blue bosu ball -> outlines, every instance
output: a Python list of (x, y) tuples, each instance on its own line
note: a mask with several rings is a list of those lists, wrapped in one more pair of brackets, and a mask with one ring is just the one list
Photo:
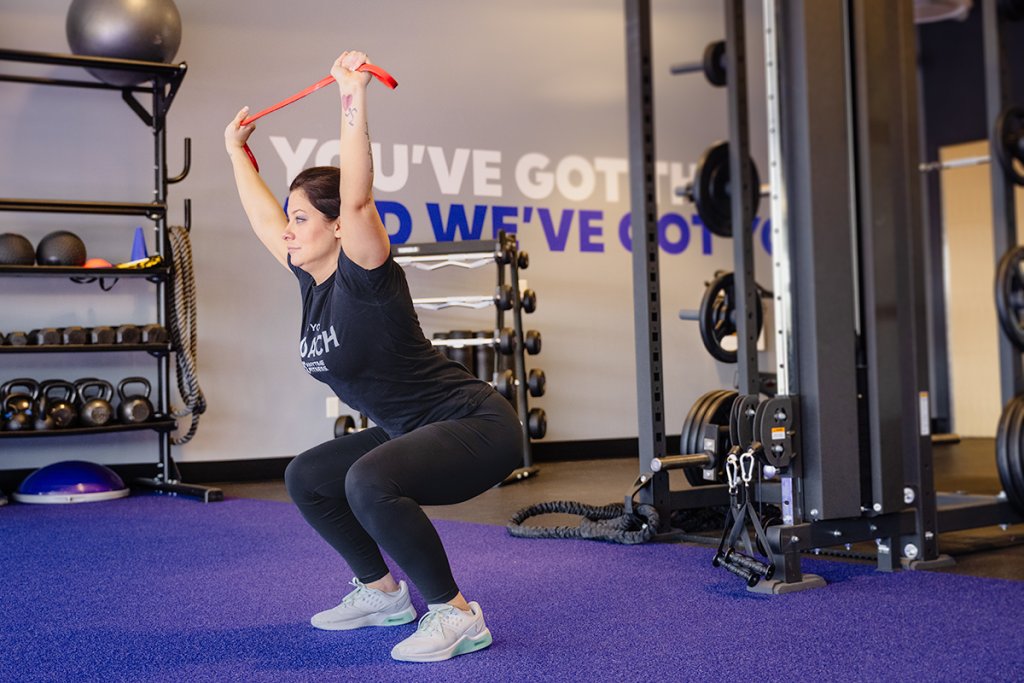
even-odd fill
[(62, 504), (109, 500), (128, 496), (130, 491), (119, 476), (111, 469), (103, 465), (85, 461), (63, 461), (45, 466), (35, 471), (25, 478), (13, 496), (16, 501), (23, 503)]

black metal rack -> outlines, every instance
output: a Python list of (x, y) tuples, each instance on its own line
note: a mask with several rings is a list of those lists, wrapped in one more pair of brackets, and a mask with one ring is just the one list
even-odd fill
[[(520, 289), (520, 252), (514, 235), (500, 231), (497, 240), (467, 240), (451, 242), (396, 245), (392, 247), (392, 253), (397, 263), (405, 267), (417, 267), (426, 270), (448, 267), (478, 268), (497, 264), (496, 287), (499, 292), (506, 284), (510, 288), (514, 338), (512, 353), (514, 382), (510, 390), (522, 425), (523, 447), (523, 463), (503, 483), (512, 483), (538, 474), (540, 469), (533, 464), (531, 442), (531, 423), (539, 414), (546, 423), (546, 417), (541, 409), (529, 409), (525, 334), (522, 316), (523, 310)], [(474, 296), (470, 297), (443, 297), (444, 301), (434, 304), (414, 299), (414, 305), (423, 308), (435, 308), (451, 306), (464, 306), (474, 308), (496, 307), (495, 335), (505, 328), (506, 310), (496, 304), (496, 297)], [(498, 343), (494, 341), (495, 359), (501, 358), (498, 348)], [(499, 370), (499, 362), (495, 361), (495, 380)]]
[[(801, 573), (801, 552), (873, 541), (879, 570), (940, 567), (951, 561), (938, 551), (938, 533), (1024, 521), (1024, 512), (1002, 496), (936, 493), (932, 473), (922, 231), (913, 15), (911, 4), (869, 0), (828, 3), (765, 1), (765, 17), (774, 286), (778, 396), (758, 405), (758, 416), (774, 414), (790, 420), (784, 429), (759, 429), (754, 439), (765, 452), (776, 438), (785, 438), (791, 456), (784, 465), (759, 467), (751, 486), (758, 503), (778, 505), (782, 522), (767, 529), (768, 558), (775, 579), (762, 581), (755, 590), (782, 593), (823, 585), (821, 578)], [(726, 503), (726, 487), (721, 484), (670, 491), (666, 469), (706, 462), (698, 453), (666, 457), (654, 174), (655, 157), (649, 0), (625, 0), (632, 202), (635, 241), (633, 267), (637, 359), (640, 472), (625, 505), (652, 504), (666, 521), (674, 510)], [(749, 192), (731, 192), (734, 247), (737, 274), (736, 319), (741, 398), (756, 397), (753, 316), (747, 314), (753, 293), (749, 243)], [(725, 2), (730, 122), (730, 176), (747, 184), (743, 18), (744, 0)], [(989, 110), (993, 117), (1007, 104), (996, 0), (982, 2), (985, 23)], [(996, 259), (1016, 241), (1012, 189), (997, 164), (992, 164)], [(1003, 402), (1020, 393), (1024, 373), (1019, 352), (1000, 334)]]
[[(185, 137), (183, 169), (175, 176), (168, 175), (166, 159), (166, 117), (187, 71), (187, 65), (53, 53), (0, 49), (0, 62), (70, 67), (83, 70), (92, 68), (145, 74), (144, 84), (121, 86), (85, 79), (0, 73), (1, 82), (118, 91), (125, 103), (154, 134), (154, 201), (145, 203), (86, 201), (74, 199), (0, 199), (0, 211), (131, 216), (144, 216), (155, 223), (155, 255), (160, 257), (162, 265), (143, 269), (30, 266), (0, 266), (0, 276), (29, 277), (67, 277), (72, 279), (143, 278), (155, 284), (157, 324), (166, 325), (170, 303), (167, 293), (170, 247), (167, 231), (167, 193), (169, 185), (183, 181), (190, 171), (191, 141)], [(152, 430), (158, 434), (158, 470), (155, 477), (137, 480), (138, 484), (158, 490), (195, 496), (208, 501), (222, 499), (219, 489), (181, 484), (176, 478), (177, 472), (170, 454), (171, 434), (177, 422), (170, 418), (170, 346), (165, 344), (141, 344), (128, 346), (5, 347), (0, 349), (4, 355), (17, 353), (150, 352), (157, 364), (157, 379), (152, 393), (156, 418), (141, 424), (67, 429), (45, 432), (0, 432), (4, 439), (68, 436), (125, 431)], [(185, 225), (189, 230), (191, 221), (190, 201), (185, 199)], [(141, 94), (150, 98), (148, 109), (138, 98)]]

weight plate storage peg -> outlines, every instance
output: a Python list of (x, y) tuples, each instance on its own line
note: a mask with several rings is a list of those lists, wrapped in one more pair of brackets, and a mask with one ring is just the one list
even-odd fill
[(996, 307), (1001, 326), (1011, 343), (1019, 350), (1024, 350), (1024, 279), (1021, 266), (1024, 261), (1024, 246), (1016, 246), (1008, 250), (1000, 260), (996, 270), (995, 288)]

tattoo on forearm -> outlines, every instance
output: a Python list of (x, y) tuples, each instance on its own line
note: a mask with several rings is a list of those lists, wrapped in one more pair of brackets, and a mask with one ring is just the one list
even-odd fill
[(349, 127), (355, 127), (355, 116), (357, 109), (352, 106), (353, 95), (347, 94), (342, 97), (342, 105), (343, 113), (348, 120)]

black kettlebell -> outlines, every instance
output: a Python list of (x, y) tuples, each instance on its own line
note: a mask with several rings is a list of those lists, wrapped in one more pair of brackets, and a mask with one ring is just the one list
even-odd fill
[[(26, 378), (19, 378), (7, 382), (0, 386), (0, 397), (2, 404), (3, 431), (19, 431), (32, 430), (34, 426), (34, 411), (36, 399), (38, 395), (38, 385), (34, 380)], [(27, 389), (27, 391), (15, 391), (15, 389)]]
[(111, 402), (113, 395), (113, 387), (108, 381), (93, 378), (84, 378), (77, 381), (75, 385), (77, 391), (79, 406), (79, 419), (83, 425), (93, 427), (101, 427), (110, 422), (114, 414), (114, 410)]
[[(61, 380), (48, 380), (39, 385), (38, 411), (47, 415), (52, 418), (55, 428), (60, 429), (72, 426), (78, 418), (78, 411), (75, 403), (76, 389), (72, 383)], [(42, 416), (37, 415), (37, 424)], [(55, 397), (55, 392), (59, 392)]]
[[(144, 377), (130, 377), (122, 380), (118, 385), (117, 390), (120, 401), (118, 408), (118, 418), (122, 423), (133, 424), (147, 421), (154, 414), (154, 409), (149, 397), (151, 393), (151, 385)], [(126, 395), (125, 387), (132, 384), (138, 384), (144, 386), (144, 394)]]

